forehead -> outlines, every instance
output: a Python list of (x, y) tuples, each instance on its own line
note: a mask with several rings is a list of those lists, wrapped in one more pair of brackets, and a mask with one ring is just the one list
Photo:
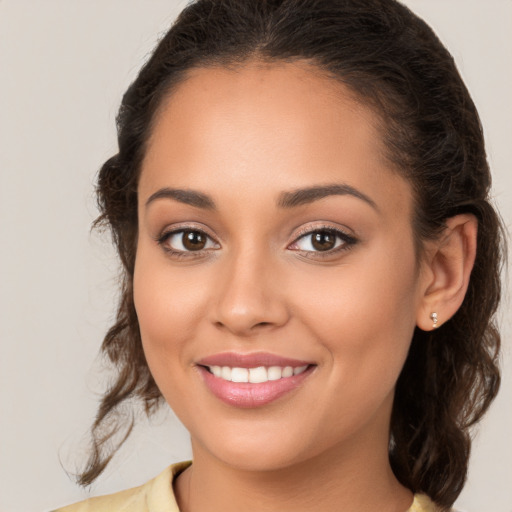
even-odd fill
[(157, 114), (142, 168), (140, 193), (148, 195), (152, 192), (147, 187), (179, 186), (199, 189), (229, 182), (231, 186), (250, 187), (253, 194), (271, 185), (282, 190), (321, 183), (346, 182), (352, 186), (365, 188), (367, 195), (388, 193), (387, 201), (403, 203), (397, 188), (407, 189), (406, 195), (410, 196), (408, 184), (394, 171), (386, 159), (379, 127), (379, 118), (370, 107), (362, 103), (351, 90), (338, 81), (327, 77), (319, 68), (306, 62), (281, 62), (267, 63), (255, 61), (233, 69), (214, 67), (193, 69), (163, 102)]
[[(188, 135), (198, 131), (203, 136), (213, 129), (237, 132), (239, 137), (229, 137), (227, 141), (239, 141), (241, 134), (240, 129), (249, 136), (262, 136), (265, 131), (269, 139), (287, 143), (291, 146), (298, 145), (307, 138), (311, 140), (314, 133), (328, 142), (343, 144), (350, 132), (351, 138), (363, 141), (371, 140), (376, 156), (383, 148), (377, 126), (379, 119), (369, 107), (363, 104), (351, 90), (338, 81), (328, 77), (321, 69), (305, 61), (287, 62), (265, 62), (256, 60), (234, 68), (212, 67), (191, 69), (184, 79), (164, 100), (155, 117), (154, 126), (179, 123)], [(158, 137), (158, 133), (150, 139), (151, 143)]]
[(163, 103), (163, 110), (193, 97), (203, 105), (210, 105), (212, 101), (222, 103), (226, 102), (235, 107), (250, 97), (253, 105), (272, 104), (275, 100), (284, 101), (283, 107), (293, 104), (297, 109), (297, 98), (302, 97), (303, 103), (321, 109), (332, 106), (333, 102), (337, 102), (341, 96), (345, 99), (350, 98), (352, 102), (351, 108), (362, 113), (371, 111), (363, 103), (358, 101), (358, 96), (339, 81), (317, 66), (305, 60), (288, 61), (264, 61), (255, 59), (235, 66), (212, 66), (192, 68), (186, 72), (184, 80), (180, 81)]

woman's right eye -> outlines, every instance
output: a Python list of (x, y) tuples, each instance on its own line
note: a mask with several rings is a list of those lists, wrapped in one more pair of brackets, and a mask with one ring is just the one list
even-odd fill
[(165, 233), (158, 239), (158, 243), (167, 251), (171, 253), (180, 253), (199, 252), (204, 250), (215, 249), (219, 248), (219, 244), (212, 240), (212, 238), (202, 231), (197, 229), (182, 229)]

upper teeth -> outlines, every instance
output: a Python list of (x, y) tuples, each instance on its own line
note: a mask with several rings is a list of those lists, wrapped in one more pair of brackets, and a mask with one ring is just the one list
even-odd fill
[(302, 373), (307, 369), (308, 365), (298, 367), (287, 366), (285, 367), (276, 366), (266, 367), (246, 368), (222, 366), (208, 366), (209, 369), (215, 376), (229, 381), (236, 382), (262, 383), (288, 377)]

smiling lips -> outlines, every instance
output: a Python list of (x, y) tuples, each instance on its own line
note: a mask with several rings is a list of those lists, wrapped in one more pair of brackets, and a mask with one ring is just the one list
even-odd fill
[(198, 367), (206, 385), (215, 396), (224, 402), (235, 407), (246, 408), (258, 407), (274, 401), (296, 388), (309, 376), (316, 365), (304, 361), (300, 361), (263, 353), (244, 355), (232, 353), (225, 353), (209, 357), (199, 361)]

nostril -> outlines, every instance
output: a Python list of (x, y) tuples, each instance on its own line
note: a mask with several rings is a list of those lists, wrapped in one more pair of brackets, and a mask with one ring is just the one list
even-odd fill
[(225, 329), (238, 335), (252, 335), (257, 332), (277, 327), (283, 326), (289, 319), (288, 312), (283, 300), (277, 299), (271, 303), (268, 299), (255, 302), (237, 301), (232, 297), (218, 303), (212, 309), (212, 322), (217, 329)]
[(229, 322), (216, 321), (215, 326), (220, 329), (226, 329), (230, 331), (235, 332), (239, 335), (243, 335), (244, 331), (246, 335), (253, 334), (259, 330), (264, 330), (271, 327), (276, 324), (272, 322), (258, 322), (251, 325), (245, 322), (243, 325), (235, 324), (233, 321)]

